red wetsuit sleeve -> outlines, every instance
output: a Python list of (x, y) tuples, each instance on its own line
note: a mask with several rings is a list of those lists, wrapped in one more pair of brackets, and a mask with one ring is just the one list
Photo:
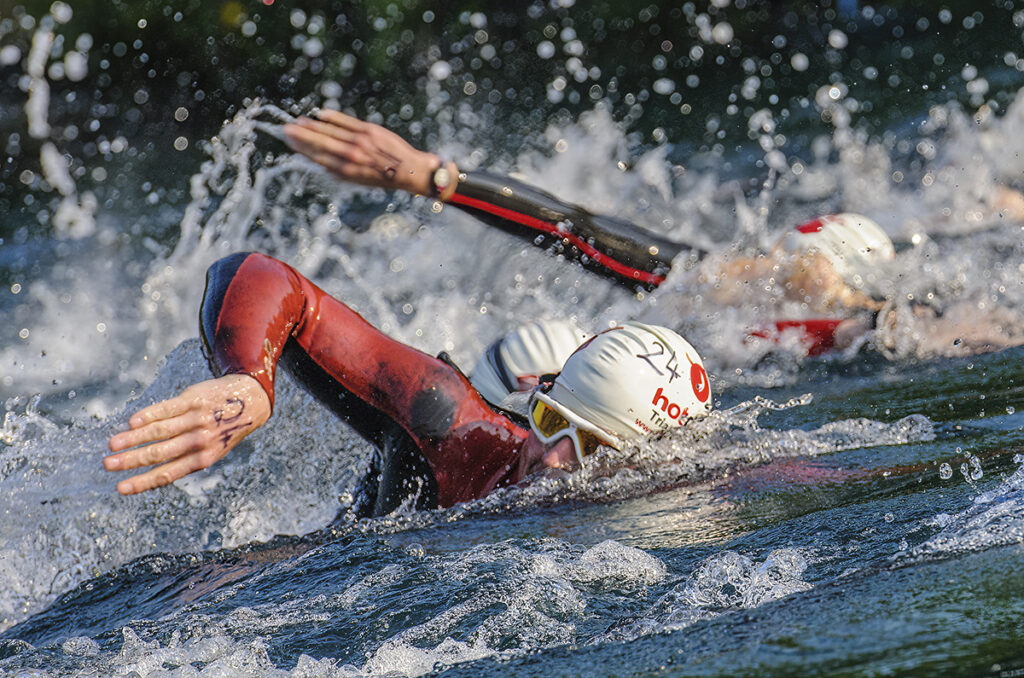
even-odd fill
[(786, 320), (776, 321), (772, 327), (757, 328), (750, 331), (748, 335), (778, 341), (783, 332), (796, 331), (802, 333), (801, 340), (806, 347), (809, 356), (816, 356), (831, 350), (835, 344), (835, 331), (843, 321), (842, 319), (805, 319), (801, 320)]
[(414, 439), (433, 471), (438, 484), (438, 504), (444, 506), (479, 497), (512, 480), (525, 431), (489, 408), (464, 376), (445, 362), (392, 339), (372, 326), (349, 307), (329, 295), (286, 264), (261, 254), (248, 254), (233, 272), (223, 291), (223, 299), (203, 334), (211, 364), (217, 373), (246, 373), (259, 380), (273, 403), (275, 371), (287, 341), (292, 340), (341, 387), (396, 422)]

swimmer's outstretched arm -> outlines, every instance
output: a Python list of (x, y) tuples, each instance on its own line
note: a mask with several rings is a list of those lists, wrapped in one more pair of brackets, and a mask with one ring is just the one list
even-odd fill
[[(453, 162), (445, 163), (436, 155), (415, 149), (395, 133), (380, 126), (334, 111), (323, 109), (315, 119), (303, 118), (283, 128), (289, 145), (342, 178), (356, 183), (436, 197), (501, 227), (528, 236), (538, 245), (559, 247), (560, 252), (632, 285), (658, 286), (680, 252), (693, 248), (644, 230), (626, 221), (595, 214), (522, 182), (484, 171), (460, 172)], [(445, 171), (438, 177), (437, 170), (443, 167)]]
[(269, 397), (257, 379), (245, 374), (232, 374), (191, 385), (176, 397), (153, 404), (133, 414), (129, 420), (129, 430), (112, 436), (108, 444), (112, 454), (104, 459), (104, 468), (109, 471), (131, 470), (146, 466), (159, 465), (146, 472), (118, 482), (117, 491), (124, 495), (134, 494), (166, 485), (191, 473), (208, 467), (224, 456), (246, 436), (264, 424), (270, 416), (271, 408)]
[[(345, 180), (364, 185), (425, 195), (433, 194), (433, 175), (442, 163), (439, 157), (430, 153), (417, 150), (395, 133), (382, 127), (333, 110), (321, 109), (316, 115), (316, 119), (301, 117), (296, 123), (283, 126), (286, 140), (292, 149), (303, 154)], [(446, 200), (454, 191), (453, 184), (438, 197)], [(453, 178), (457, 171), (455, 164), (450, 162), (446, 166)]]

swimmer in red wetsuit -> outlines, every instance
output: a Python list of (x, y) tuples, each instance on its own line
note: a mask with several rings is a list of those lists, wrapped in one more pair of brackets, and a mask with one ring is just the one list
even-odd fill
[(180, 396), (144, 408), (130, 418), (130, 430), (112, 436), (104, 466), (111, 471), (160, 465), (117, 484), (118, 492), (131, 494), (159, 487), (213, 463), (271, 417), (276, 371), (283, 366), (321, 402), (383, 451), (380, 481), (367, 514), (384, 514), (410, 498), (418, 507), (446, 506), (483, 496), (497, 488), (516, 483), (545, 468), (573, 468), (602, 444), (618, 446), (626, 439), (678, 425), (710, 409), (710, 385), (698, 352), (673, 330), (634, 322), (602, 332), (571, 354), (557, 378), (535, 389), (522, 423), (491, 408), (457, 367), (389, 338), (287, 265), (262, 254), (235, 254), (216, 262), (209, 271), (200, 320), (203, 346), (216, 377), (186, 389)]

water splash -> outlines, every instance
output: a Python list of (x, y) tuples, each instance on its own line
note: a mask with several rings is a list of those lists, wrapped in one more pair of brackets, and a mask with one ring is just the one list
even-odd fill
[[(939, 532), (906, 553), (908, 558), (937, 558), (986, 549), (1003, 545), (1024, 543), (1024, 465), (1020, 465), (1015, 472), (997, 486), (976, 496), (971, 506), (954, 515), (940, 514), (931, 521), (934, 526), (939, 528)], [(973, 483), (973, 476), (980, 472), (980, 464), (964, 463), (963, 473), (967, 482)], [(1021, 464), (1024, 459), (1015, 459), (1016, 463)]]
[(770, 552), (761, 563), (734, 551), (723, 551), (704, 560), (689, 576), (686, 581), (675, 586), (635, 619), (595, 639), (595, 643), (600, 642), (632, 640), (640, 636), (685, 628), (697, 622), (736, 610), (751, 609), (798, 592), (810, 590), (812, 586), (801, 578), (807, 566), (806, 558), (797, 549), (778, 549)]
[[(51, 221), (58, 236), (79, 239), (93, 235), (96, 230), (95, 216), (98, 205), (96, 197), (89, 191), (79, 194), (76, 184), (69, 171), (70, 158), (64, 156), (50, 139), (51, 127), (48, 121), (50, 102), (50, 84), (47, 78), (47, 62), (54, 56), (55, 40), (53, 25), (70, 21), (73, 10), (65, 3), (57, 2), (52, 5), (50, 12), (41, 19), (39, 27), (33, 36), (29, 53), (26, 60), (26, 74), (28, 78), (28, 96), (25, 106), (29, 135), (35, 139), (46, 140), (40, 147), (40, 161), (43, 177), (60, 195), (61, 199), (52, 217)], [(66, 69), (69, 76), (79, 80), (84, 77), (85, 54), (79, 51), (70, 51), (63, 62), (55, 62), (59, 75), (64, 76)]]
[[(368, 471), (370, 448), (346, 427), (323, 411), (285, 377), (281, 382), (280, 419), (289, 425), (265, 428), (252, 436), (222, 464), (184, 479), (169, 489), (123, 498), (112, 490), (117, 479), (102, 470), (100, 462), (109, 436), (122, 429), (129, 413), (147, 404), (179, 393), (184, 387), (209, 375), (197, 341), (191, 340), (170, 354), (153, 384), (119, 412), (90, 425), (56, 426), (29, 407), (24, 414), (9, 411), (2, 430), (5, 443), (0, 449), (0, 495), (3, 514), (18, 517), (7, 521), (0, 543), (0, 579), (7, 594), (0, 603), (0, 627), (5, 628), (37, 610), (74, 585), (155, 550), (181, 553), (226, 548), (272, 538), (275, 534), (305, 534), (329, 524), (341, 508), (340, 495), (357, 487)], [(320, 450), (312, 460), (301, 451)]]
[(559, 471), (542, 472), (524, 485), (500, 489), (481, 499), (457, 505), (444, 511), (394, 515), (375, 521), (367, 528), (385, 533), (518, 509), (524, 509), (572, 500), (604, 502), (642, 496), (668, 488), (697, 485), (720, 477), (737, 468), (754, 466), (780, 459), (829, 454), (844, 450), (931, 441), (936, 437), (934, 424), (922, 415), (911, 415), (892, 423), (855, 419), (832, 422), (808, 431), (797, 429), (779, 430), (761, 427), (757, 418), (766, 410), (777, 410), (809, 404), (810, 398), (802, 396), (781, 404), (761, 397), (725, 411), (716, 412), (658, 437), (642, 439), (621, 450), (603, 448), (599, 453), (585, 458), (583, 470), (569, 474)]

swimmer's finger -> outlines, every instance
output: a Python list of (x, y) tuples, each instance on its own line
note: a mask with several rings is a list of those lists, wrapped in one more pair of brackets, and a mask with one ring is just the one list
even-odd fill
[(105, 457), (103, 463), (107, 471), (128, 470), (153, 465), (170, 461), (191, 453), (201, 451), (206, 447), (207, 439), (199, 432), (188, 432), (174, 437)]
[(383, 170), (366, 154), (354, 146), (342, 144), (331, 139), (311, 143), (297, 137), (292, 140), (292, 148), (328, 170), (349, 181), (363, 184), (388, 187), (390, 183)]
[(327, 109), (321, 109), (313, 115), (317, 119), (326, 122), (338, 127), (357, 133), (365, 130), (371, 126), (371, 124), (354, 117), (335, 110)]
[(180, 394), (179, 396), (158, 402), (141, 409), (131, 416), (129, 420), (129, 426), (134, 430), (154, 422), (184, 415), (192, 406), (192, 399)]
[(198, 428), (201, 423), (199, 415), (187, 409), (185, 414), (167, 419), (160, 419), (112, 436), (108, 442), (109, 450), (116, 452), (149, 443), (171, 439), (191, 430)]
[(368, 154), (357, 145), (339, 140), (296, 125), (285, 126), (285, 133), (293, 149), (308, 156), (322, 164), (320, 157), (326, 157), (343, 160), (348, 164), (352, 164), (357, 166), (370, 164), (372, 160)]
[(305, 122), (301, 121), (293, 124), (288, 124), (283, 127), (283, 131), (288, 141), (302, 143), (312, 146), (323, 146), (334, 141), (341, 145), (333, 144), (337, 148), (355, 148), (355, 135), (343, 130), (335, 130), (330, 126), (307, 119)]
[(116, 489), (121, 495), (131, 495), (167, 485), (193, 472), (206, 468), (220, 457), (211, 452), (193, 453), (157, 467), (145, 473), (130, 477), (119, 482)]
[(348, 143), (353, 143), (358, 136), (346, 128), (321, 122), (308, 118), (299, 118), (294, 124), (299, 127)]

